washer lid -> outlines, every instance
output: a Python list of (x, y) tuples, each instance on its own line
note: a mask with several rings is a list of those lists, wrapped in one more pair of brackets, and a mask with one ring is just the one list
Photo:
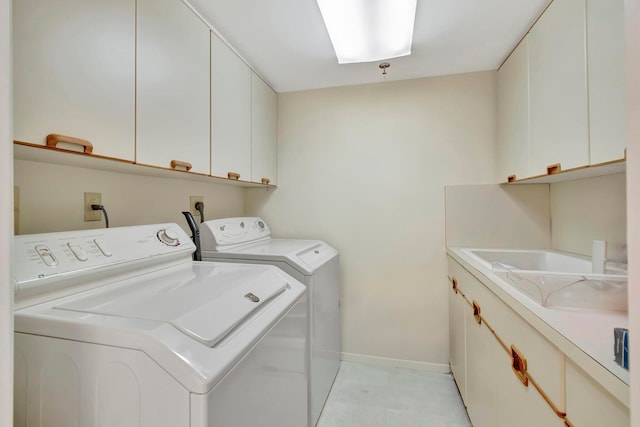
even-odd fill
[(193, 269), (181, 269), (177, 272), (169, 271), (166, 276), (144, 279), (132, 286), (120, 287), (100, 292), (66, 303), (54, 306), (57, 309), (169, 323), (185, 334), (209, 347), (213, 347), (232, 331), (235, 327), (251, 317), (259, 308), (285, 291), (289, 286), (286, 280), (272, 269), (259, 269), (238, 265), (193, 264)]

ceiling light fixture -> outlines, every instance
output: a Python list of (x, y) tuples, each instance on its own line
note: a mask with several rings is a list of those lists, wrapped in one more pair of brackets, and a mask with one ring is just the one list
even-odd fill
[(321, 12), (338, 60), (340, 64), (377, 61), (383, 59), (405, 56), (411, 54), (411, 49), (416, 7), (416, 0), (316, 0)]
[(391, 65), (387, 62), (382, 62), (384, 63), (379, 64), (379, 68), (383, 71), (382, 72), (383, 77), (386, 77), (387, 73), (387, 68), (391, 67), (389, 66)]

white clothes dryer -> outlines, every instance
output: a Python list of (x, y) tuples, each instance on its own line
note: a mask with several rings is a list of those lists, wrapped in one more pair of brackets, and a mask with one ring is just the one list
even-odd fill
[(307, 424), (306, 333), (307, 320), (305, 286), (274, 266), (193, 262), (190, 257), (195, 248), (187, 235), (175, 224), (154, 225), (16, 236), (14, 244), (15, 309), (15, 426), (40, 426), (249, 427), (253, 426), (300, 427)]
[(200, 238), (202, 261), (216, 261), (265, 264), (277, 266), (307, 286), (309, 322), (308, 327), (308, 358), (307, 363), (309, 386), (309, 426), (315, 427), (336, 376), (340, 365), (341, 337), (339, 255), (336, 249), (319, 240), (283, 239), (271, 238), (270, 230), (264, 221), (257, 217), (241, 217), (206, 221), (200, 225)]

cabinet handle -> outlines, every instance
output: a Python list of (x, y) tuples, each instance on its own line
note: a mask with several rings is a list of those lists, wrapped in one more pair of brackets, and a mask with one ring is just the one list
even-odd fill
[(457, 295), (458, 291), (458, 285), (457, 280), (454, 276), (453, 278), (450, 278), (451, 284), (452, 282), (452, 288), (453, 290)]
[(241, 174), (233, 172), (228, 172), (227, 177), (228, 175), (228, 179), (237, 180), (239, 180)]
[(512, 358), (512, 368), (515, 374), (522, 383), (523, 384), (528, 387), (527, 362), (521, 351), (514, 345), (511, 345), (510, 349)]
[(93, 145), (89, 141), (77, 138), (56, 134), (49, 134), (46, 138), (46, 145), (49, 147), (57, 148), (57, 144), (61, 142), (66, 143), (78, 145), (83, 146), (83, 153), (91, 154), (93, 149)]
[(190, 171), (192, 169), (192, 165), (191, 163), (177, 160), (171, 160), (170, 165), (172, 169), (184, 168), (186, 171)]
[(557, 174), (561, 172), (561, 164), (559, 163), (555, 163), (557, 164), (554, 164), (547, 166), (547, 174), (550, 175)]
[(473, 311), (473, 315), (475, 319), (478, 324), (482, 324), (481, 308), (480, 307), (479, 303), (476, 302), (478, 301), (473, 300), (472, 303)]
[(515, 174), (513, 175), (509, 175), (507, 178), (507, 182), (510, 183), (515, 182), (516, 180), (516, 176)]
[(268, 185), (270, 183), (270, 179), (268, 178), (262, 178), (261, 180), (262, 184)]

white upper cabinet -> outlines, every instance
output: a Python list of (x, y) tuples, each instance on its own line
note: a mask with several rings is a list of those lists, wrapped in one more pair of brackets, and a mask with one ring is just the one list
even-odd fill
[(530, 72), (531, 146), (531, 175), (543, 175), (547, 173), (547, 166), (560, 163), (562, 170), (589, 165), (589, 135), (587, 85), (587, 73), (585, 51), (585, 0), (555, 0), (532, 29), (529, 35)]
[(626, 144), (625, 58), (624, 53), (625, 37), (624, 0), (587, 0), (587, 45), (589, 93), (590, 145), (591, 165), (624, 158), (624, 151)]
[(252, 98), (252, 117), (251, 121), (252, 147), (252, 162), (251, 181), (261, 183), (277, 185), (277, 94), (259, 77), (254, 73), (252, 73), (252, 82), (251, 86)]
[(138, 0), (137, 67), (137, 112), (136, 163), (152, 165), (169, 168), (173, 165), (190, 164), (192, 172), (210, 174), (210, 29), (181, 0)]
[(211, 175), (222, 177), (237, 177), (242, 180), (251, 181), (251, 70), (228, 46), (211, 32)]
[(13, 1), (13, 40), (14, 140), (44, 145), (47, 134), (58, 134), (87, 140), (93, 144), (93, 154), (128, 160), (134, 160), (135, 44), (135, 0), (99, 0), (87, 1), (65, 0), (50, 1), (36, 0)]
[(498, 145), (498, 163), (500, 179), (505, 181), (512, 175), (517, 179), (530, 176), (530, 154), (529, 91), (529, 67), (528, 38), (524, 38), (499, 70), (497, 83)]

